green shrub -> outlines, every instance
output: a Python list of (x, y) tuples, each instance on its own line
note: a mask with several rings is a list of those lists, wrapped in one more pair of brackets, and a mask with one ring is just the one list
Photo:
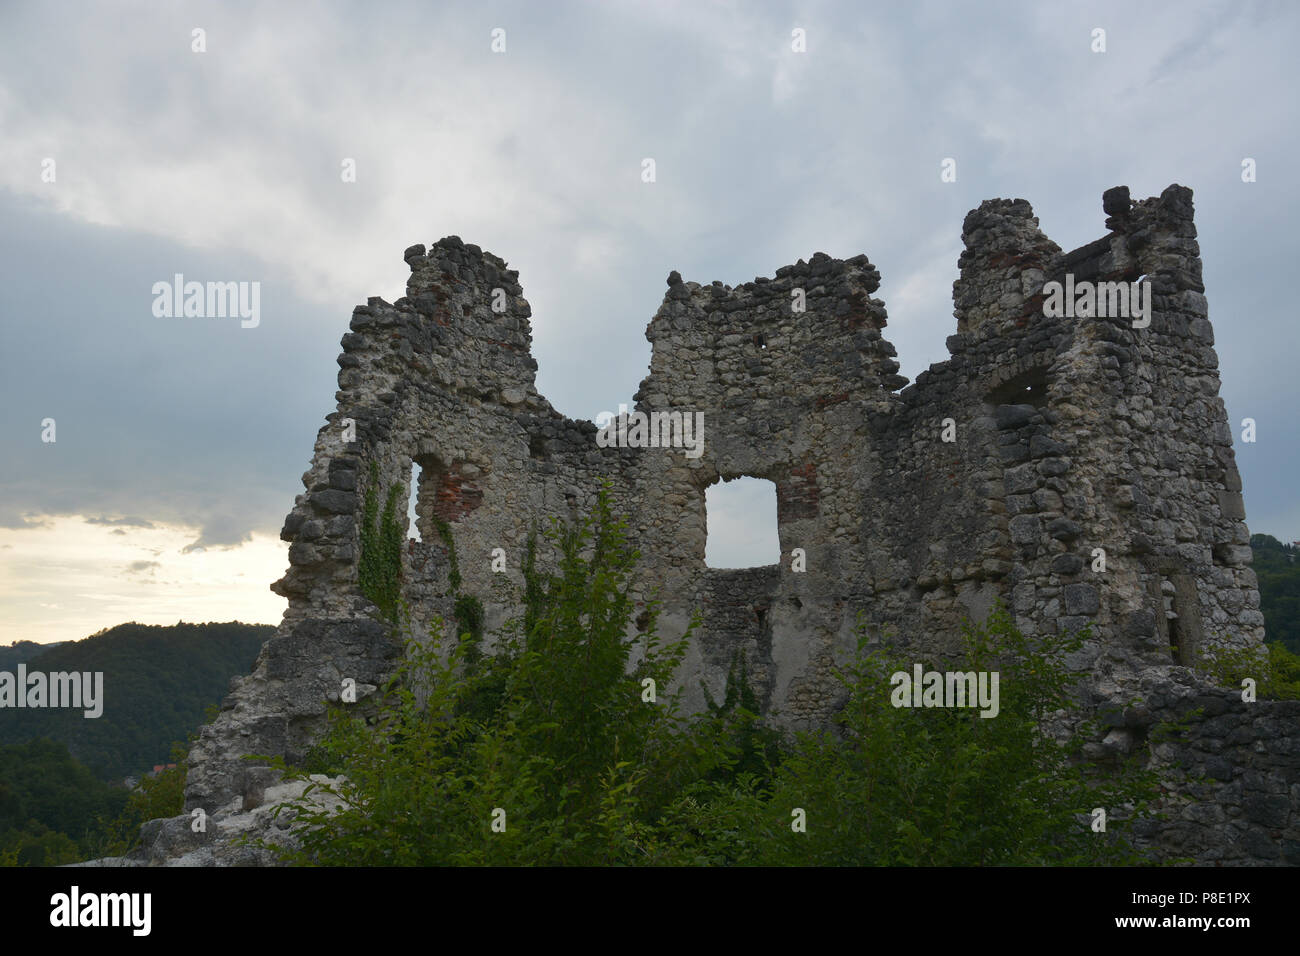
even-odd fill
[[(295, 807), (308, 828), (295, 861), (326, 864), (608, 863), (636, 861), (640, 834), (675, 796), (681, 779), (698, 779), (715, 768), (687, 740), (674, 695), (663, 695), (684, 653), (686, 637), (666, 645), (657, 638), (654, 608), (632, 643), (624, 639), (634, 606), (627, 581), (637, 555), (626, 544), (625, 525), (613, 519), (606, 487), (592, 516), (575, 529), (554, 525), (545, 536), (554, 549), (556, 572), (539, 573), (534, 553), (525, 564), (530, 605), (524, 621), (514, 622), (494, 654), (472, 662), (473, 628), (448, 641), (438, 623), (429, 643), (408, 640), (406, 659), (386, 689), (374, 721), (338, 710), (317, 762), (343, 767), (347, 779), (313, 787)], [(342, 812), (329, 813), (320, 798), (328, 792), (344, 800)], [(504, 811), (504, 832), (491, 829), (497, 808)], [(634, 645), (644, 652), (635, 667), (628, 667)], [(648, 681), (657, 689), (654, 702), (647, 701)]]
[(1282, 643), (1270, 642), (1260, 647), (1215, 649), (1200, 661), (1197, 668), (1199, 672), (1219, 686), (1241, 690), (1244, 678), (1256, 680), (1256, 692), (1259, 699), (1300, 700), (1300, 656), (1293, 653)]
[[(1129, 826), (1155, 794), (1155, 778), (1135, 766), (1097, 767), (1079, 758), (1090, 727), (1077, 727), (1061, 742), (1043, 731), (1046, 721), (1073, 707), (1073, 676), (1061, 661), (1086, 635), (1045, 643), (1028, 640), (999, 609), (982, 626), (967, 628), (964, 660), (948, 669), (1000, 672), (1000, 712), (986, 719), (975, 709), (899, 708), (892, 705), (890, 675), (912, 664), (864, 639), (840, 673), (847, 702), (835, 732), (802, 733), (784, 741), (757, 716), (758, 702), (739, 655), (733, 662), (724, 699), (690, 721), (679, 715), (677, 694), (668, 694), (696, 620), (676, 642), (660, 642), (654, 601), (627, 640), (636, 609), (628, 583), (637, 555), (627, 544), (625, 523), (614, 518), (606, 485), (591, 515), (574, 528), (553, 524), (544, 534), (554, 572), (543, 572), (535, 537), (524, 551), (524, 615), (506, 628), (493, 655), (477, 656), (472, 607), (457, 601), (457, 633), (444, 636), (441, 621), (423, 643), (408, 635), (407, 656), (369, 715), (339, 706), (313, 761), (346, 776), (312, 784), (301, 799), (283, 808), (295, 812), (301, 848), (281, 852), (290, 862), (331, 865), (562, 864), (960, 865), (1129, 863), (1140, 859), (1129, 840)], [(1090, 813), (1099, 806), (1108, 814), (1107, 832), (1092, 832)], [(796, 808), (806, 815), (806, 833), (790, 827)]]
[[(104, 835), (102, 844), (96, 849), (95, 857), (124, 856), (138, 844), (142, 825), (150, 820), (177, 816), (184, 811), (184, 793), (189, 745), (177, 742), (173, 745), (172, 759), (175, 764), (141, 780), (139, 786), (131, 792), (121, 813), (114, 820), (102, 824)], [(214, 707), (209, 709), (209, 718), (213, 716)], [(196, 735), (191, 735), (191, 743)]]
[[(725, 834), (709, 857), (720, 862), (765, 865), (1054, 865), (1138, 862), (1125, 825), (1156, 793), (1154, 777), (1134, 765), (1103, 769), (1078, 759), (1089, 726), (1078, 727), (1063, 743), (1043, 733), (1044, 720), (1073, 704), (1070, 694), (1075, 678), (1062, 663), (1063, 654), (1079, 645), (1085, 634), (1046, 647), (1017, 632), (1006, 612), (998, 608), (982, 626), (967, 626), (965, 660), (924, 670), (999, 671), (999, 711), (995, 717), (981, 717), (978, 709), (894, 707), (892, 673), (911, 673), (913, 664), (887, 648), (871, 647), (860, 628), (858, 652), (840, 674), (849, 699), (840, 716), (840, 732), (801, 733), (767, 787), (733, 788), (729, 799), (712, 800), (713, 831)], [(1098, 806), (1107, 810), (1107, 833), (1092, 832), (1090, 812)], [(792, 829), (796, 810), (802, 810), (807, 832)]]

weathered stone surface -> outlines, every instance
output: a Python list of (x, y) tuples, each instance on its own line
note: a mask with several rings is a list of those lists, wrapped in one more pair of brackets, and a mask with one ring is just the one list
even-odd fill
[(994, 411), (994, 418), (997, 429), (1014, 429), (1026, 424), (1039, 412), (1031, 405), (1020, 404), (1018, 405), (1001, 405)]
[(1076, 555), (1070, 554), (1063, 554), (1052, 560), (1051, 569), (1053, 573), (1061, 575), (1074, 575), (1081, 571), (1084, 565), (1083, 559)]
[(1054, 538), (1064, 541), (1070, 541), (1079, 537), (1083, 531), (1082, 525), (1067, 518), (1057, 518), (1048, 523), (1047, 529), (1049, 534)]
[(1037, 543), (1041, 529), (1041, 519), (1035, 515), (1019, 515), (1009, 521), (1010, 535), (1013, 543), (1022, 545)]
[(1156, 628), (1156, 617), (1150, 610), (1140, 609), (1129, 613), (1124, 619), (1122, 627), (1125, 636), (1131, 638), (1141, 638), (1154, 633)]
[(1100, 598), (1096, 587), (1091, 584), (1071, 584), (1064, 588), (1064, 599), (1065, 613), (1069, 615), (1088, 615), (1095, 614), (1100, 608)]

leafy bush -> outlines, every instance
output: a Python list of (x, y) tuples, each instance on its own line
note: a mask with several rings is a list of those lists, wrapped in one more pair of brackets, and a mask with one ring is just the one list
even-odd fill
[(1253, 678), (1256, 682), (1256, 692), (1259, 699), (1300, 700), (1300, 657), (1290, 652), (1286, 646), (1280, 643), (1269, 642), (1258, 648), (1217, 649), (1198, 664), (1198, 670), (1219, 686), (1241, 690), (1243, 678)]
[[(1026, 639), (999, 608), (980, 626), (967, 625), (965, 658), (945, 670), (999, 672), (999, 711), (995, 717), (981, 717), (978, 708), (895, 707), (891, 674), (912, 672), (912, 664), (888, 648), (872, 647), (860, 628), (857, 656), (840, 672), (849, 699), (840, 716), (840, 732), (801, 733), (781, 764), (770, 787), (738, 788), (712, 807), (717, 831), (748, 836), (725, 841), (715, 861), (759, 865), (1058, 865), (1138, 862), (1125, 826), (1156, 794), (1154, 777), (1134, 765), (1102, 769), (1078, 759), (1089, 725), (1080, 726), (1060, 742), (1043, 732), (1044, 721), (1074, 705), (1070, 693), (1076, 679), (1062, 663), (1063, 653), (1078, 647), (1085, 633), (1048, 645)], [(1098, 806), (1107, 810), (1107, 833), (1092, 832), (1090, 812)], [(807, 832), (795, 832), (793, 813), (801, 809)]]
[[(343, 767), (347, 779), (310, 788), (295, 808), (307, 830), (297, 862), (352, 864), (431, 864), (635, 862), (639, 854), (637, 834), (675, 797), (682, 778), (698, 779), (714, 768), (683, 731), (675, 696), (662, 696), (684, 653), (686, 637), (667, 645), (657, 638), (654, 607), (633, 642), (624, 640), (634, 606), (627, 581), (637, 555), (627, 547), (625, 523), (613, 519), (606, 487), (592, 516), (575, 529), (555, 524), (545, 533), (556, 557), (554, 574), (538, 572), (533, 542), (527, 562), (527, 615), (508, 629), (494, 655), (475, 658), (474, 607), (457, 604), (467, 631), (452, 641), (440, 639), (441, 621), (428, 644), (408, 638), (406, 659), (382, 695), (382, 706), (374, 720), (337, 710), (329, 733), (314, 757), (316, 767)], [(345, 801), (342, 812), (330, 813), (320, 798), (329, 793)], [(634, 646), (643, 651), (639, 663), (628, 667)]]
[[(1060, 742), (1042, 728), (1071, 708), (1074, 677), (1061, 661), (1084, 638), (1034, 643), (1017, 632), (1004, 610), (966, 632), (966, 657), (955, 669), (1000, 672), (1000, 713), (983, 719), (977, 709), (899, 708), (892, 705), (890, 674), (912, 665), (864, 639), (841, 673), (847, 700), (836, 732), (804, 733), (784, 741), (764, 724), (739, 657), (733, 664), (724, 700), (690, 721), (679, 715), (677, 695), (664, 695), (681, 663), (689, 635), (662, 644), (653, 601), (630, 642), (626, 637), (635, 609), (628, 583), (637, 555), (627, 545), (625, 524), (613, 516), (606, 486), (592, 514), (575, 529), (555, 524), (545, 532), (555, 572), (540, 573), (535, 539), (525, 552), (524, 616), (507, 628), (494, 655), (476, 657), (477, 639), (462, 619), (462, 633), (447, 639), (439, 622), (427, 642), (408, 637), (408, 656), (368, 717), (355, 708), (338, 707), (310, 769), (283, 768), (301, 779), (312, 769), (343, 770), (344, 776), (311, 784), (301, 799), (278, 810), (295, 815), (301, 846), (280, 852), (291, 862), (331, 865), (570, 864), (950, 865), (1128, 863), (1140, 859), (1127, 838), (1127, 826), (1155, 795), (1154, 777), (1132, 766), (1099, 768), (1078, 757), (1089, 727), (1076, 728)], [(1097, 806), (1108, 812), (1107, 833), (1092, 832), (1089, 814)], [(806, 833), (791, 828), (796, 809), (806, 815)]]
[[(138, 844), (142, 825), (150, 820), (177, 816), (183, 812), (189, 745), (178, 742), (173, 745), (172, 756), (173, 765), (142, 779), (137, 788), (131, 791), (120, 814), (109, 822), (101, 821), (102, 836), (94, 851), (94, 857), (124, 856)], [(209, 709), (209, 720), (214, 716), (215, 706)]]

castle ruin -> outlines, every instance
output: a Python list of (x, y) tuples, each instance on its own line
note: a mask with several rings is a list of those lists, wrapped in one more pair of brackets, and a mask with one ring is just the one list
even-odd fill
[[(528, 305), (516, 274), (499, 258), (455, 237), (405, 250), (410, 273), (405, 298), (357, 306), (341, 345), (337, 399), (284, 530), (291, 568), (272, 588), (290, 601), (283, 623), (191, 752), (186, 806), (221, 815), (266, 782), (241, 754), (305, 755), (345, 677), (367, 690), (388, 678), (401, 651), (358, 586), (359, 522), (373, 462), (384, 488), (409, 483), (413, 464), (420, 465), (415, 507), (420, 535), (403, 556), (403, 594), (421, 628), (452, 611), (444, 522), (454, 538), (463, 592), (483, 600), (489, 632), (514, 614), (524, 543), (537, 524), (587, 513), (603, 478), (641, 556), (636, 586), (642, 600), (659, 596), (661, 634), (680, 635), (697, 609), (702, 615), (681, 678), (687, 706), (703, 707), (702, 683), (719, 698), (733, 657), (741, 655), (769, 718), (787, 728), (822, 724), (842, 702), (831, 666), (854, 646), (857, 620), (922, 659), (940, 661), (957, 650), (963, 618), (981, 619), (999, 599), (1027, 635), (1053, 635), (1090, 626), (1091, 638), (1071, 660), (1106, 727), (1094, 755), (1144, 748), (1180, 783), (1171, 819), (1148, 836), (1166, 854), (1208, 863), (1300, 863), (1300, 704), (1250, 702), (1197, 681), (1188, 666), (1213, 649), (1259, 647), (1264, 634), (1230, 426), (1222, 399), (1189, 189), (1173, 184), (1158, 197), (1134, 202), (1124, 186), (1104, 193), (1105, 236), (1067, 253), (1042, 233), (1026, 200), (987, 200), (965, 218), (950, 356), (907, 384), (887, 340), (879, 274), (863, 254), (843, 261), (820, 253), (742, 286), (701, 285), (671, 273), (664, 301), (646, 328), (653, 358), (634, 400), (639, 411), (703, 414), (703, 449), (603, 447), (593, 423), (565, 418), (535, 388)], [(732, 571), (705, 567), (706, 488), (739, 475), (775, 483), (781, 563)], [(1045, 316), (1045, 284), (1064, 280), (1150, 283), (1150, 324), (1141, 328), (1125, 316)], [(1191, 721), (1171, 742), (1148, 741), (1148, 728), (1169, 716)], [(492, 571), (494, 548), (505, 551), (505, 571)]]

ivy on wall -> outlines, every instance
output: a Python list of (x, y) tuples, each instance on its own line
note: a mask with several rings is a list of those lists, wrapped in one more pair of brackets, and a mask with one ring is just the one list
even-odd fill
[(370, 480), (365, 494), (360, 539), (359, 583), (363, 594), (379, 608), (385, 619), (396, 623), (400, 599), (402, 574), (401, 553), (405, 533), (397, 519), (397, 503), (405, 487), (399, 482), (388, 489), (382, 514), (378, 506), (380, 483), (378, 463), (371, 461), (369, 473)]
[[(404, 484), (396, 483), (386, 492), (382, 513), (379, 508), (381, 483), (378, 462), (371, 462), (362, 515), (359, 577), (362, 593), (378, 607), (386, 620), (397, 625), (401, 601), (402, 569), (401, 552), (405, 536), (398, 519), (398, 505), (405, 489)], [(435, 516), (433, 522), (447, 550), (449, 583), (455, 596), (454, 612), (459, 634), (470, 634), (475, 645), (482, 639), (485, 618), (483, 605), (477, 596), (460, 593), (462, 581), (454, 538), (447, 522)]]

